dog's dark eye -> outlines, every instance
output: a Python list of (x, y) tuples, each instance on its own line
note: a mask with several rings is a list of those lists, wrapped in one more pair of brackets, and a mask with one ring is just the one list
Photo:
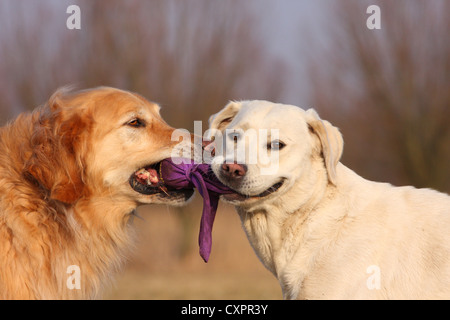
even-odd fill
[(239, 138), (239, 134), (234, 132), (235, 133), (231, 133), (228, 135), (230, 139), (234, 141), (234, 143), (237, 143), (240, 137)]
[(142, 120), (138, 118), (134, 118), (136, 119), (133, 119), (127, 123), (128, 126), (135, 127), (145, 127), (145, 122)]
[(275, 140), (268, 144), (267, 147), (268, 149), (275, 150), (280, 150), (286, 146), (286, 144), (281, 141), (277, 140)]

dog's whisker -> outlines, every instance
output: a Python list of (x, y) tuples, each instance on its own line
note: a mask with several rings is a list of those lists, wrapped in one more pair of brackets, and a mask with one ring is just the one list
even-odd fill
[(146, 221), (145, 218), (144, 218), (141, 216), (137, 214), (137, 210), (135, 209), (129, 214), (132, 215), (134, 217), (141, 219), (142, 221)]

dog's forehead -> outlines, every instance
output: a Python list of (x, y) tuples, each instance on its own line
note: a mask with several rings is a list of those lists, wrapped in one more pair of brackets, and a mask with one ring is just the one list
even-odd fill
[(300, 123), (306, 123), (306, 114), (304, 110), (297, 106), (270, 102), (261, 100), (256, 100), (250, 101), (243, 102), (242, 107), (240, 111), (233, 122), (240, 127), (247, 128), (256, 128), (279, 129), (281, 130), (287, 127), (298, 127)]
[(109, 117), (113, 119), (119, 119), (124, 116), (134, 113), (141, 116), (147, 115), (158, 116), (160, 107), (156, 104), (149, 101), (139, 95), (126, 91), (115, 89), (104, 89), (91, 93), (93, 105), (94, 114), (103, 118), (105, 117)]

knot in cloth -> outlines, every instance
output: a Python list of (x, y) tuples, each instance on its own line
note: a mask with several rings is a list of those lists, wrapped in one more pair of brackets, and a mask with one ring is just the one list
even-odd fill
[(203, 208), (200, 226), (199, 239), (199, 247), (200, 255), (206, 263), (210, 255), (212, 244), (212, 229), (219, 201), (220, 194), (225, 194), (234, 193), (236, 192), (221, 183), (212, 171), (210, 164), (202, 164), (194, 163), (194, 160), (182, 158), (176, 158), (172, 159), (165, 159), (161, 162), (159, 170), (160, 177), (164, 184), (175, 189), (191, 189), (195, 187), (203, 198)]

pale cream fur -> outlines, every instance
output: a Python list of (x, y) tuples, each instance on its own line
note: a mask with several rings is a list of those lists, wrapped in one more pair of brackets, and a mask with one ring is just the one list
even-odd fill
[[(228, 201), (235, 205), (250, 243), (261, 261), (278, 279), (285, 299), (450, 299), (450, 196), (433, 190), (408, 187), (395, 187), (387, 183), (379, 183), (366, 180), (339, 162), (343, 147), (342, 137), (337, 128), (320, 118), (313, 109), (306, 111), (294, 106), (277, 104), (265, 101), (232, 102), (209, 120), (211, 128), (223, 131), (227, 129), (280, 129), (280, 139), (287, 145), (279, 151), (279, 167), (277, 173), (270, 175), (258, 175), (260, 164), (248, 164), (248, 171), (243, 182), (229, 182), (221, 173), (221, 164), (224, 159), (219, 157), (212, 163), (213, 172), (226, 184), (243, 194), (251, 196), (257, 194), (284, 178), (284, 185), (270, 196)], [(259, 141), (258, 149), (267, 142)]]

